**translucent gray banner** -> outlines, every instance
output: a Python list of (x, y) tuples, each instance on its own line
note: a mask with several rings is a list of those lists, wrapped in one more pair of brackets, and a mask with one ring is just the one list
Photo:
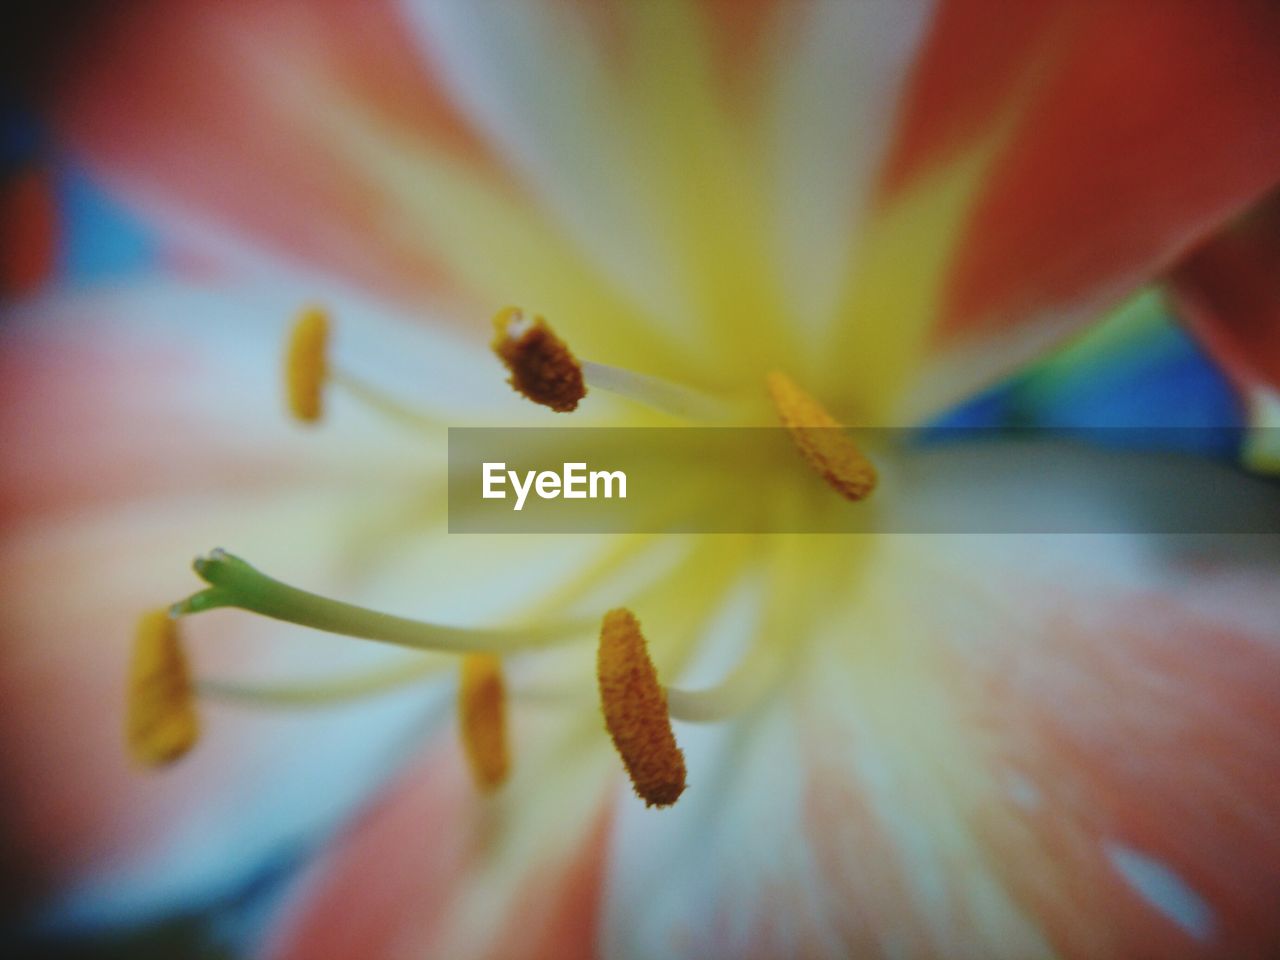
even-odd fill
[(1190, 451), (1224, 449), (1224, 431), (1205, 429), (1105, 429), (1086, 432), (973, 429), (866, 429), (843, 431), (874, 465), (880, 480), (869, 498), (851, 503), (800, 452), (792, 434), (784, 428), (696, 428), (450, 428), (449, 433), (449, 531), (455, 533), (1060, 533), (1280, 534), (1280, 483)]

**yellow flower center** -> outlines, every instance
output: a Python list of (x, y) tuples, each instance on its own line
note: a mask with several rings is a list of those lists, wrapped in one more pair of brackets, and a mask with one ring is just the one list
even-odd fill
[[(195, 561), (194, 570), (208, 586), (165, 611), (144, 616), (137, 635), (130, 698), (128, 742), (135, 757), (152, 764), (174, 760), (193, 745), (197, 731), (191, 682), (177, 637), (176, 619), (224, 606), (325, 631), (425, 651), (462, 655), (457, 706), (459, 734), (473, 778), (480, 791), (492, 792), (508, 781), (512, 766), (508, 733), (508, 685), (499, 656), (571, 644), (590, 635), (599, 623), (596, 671), (603, 723), (638, 794), (648, 806), (669, 807), (686, 789), (685, 764), (671, 722), (719, 722), (752, 704), (777, 668), (777, 644), (757, 644), (719, 686), (695, 692), (663, 686), (635, 614), (623, 607), (586, 619), (537, 616), (509, 626), (455, 627), (400, 617), (314, 594), (272, 578), (236, 556), (219, 549)], [(698, 423), (731, 424), (742, 406), (663, 379), (578, 358), (543, 319), (509, 307), (495, 315), (493, 349), (508, 370), (514, 390), (560, 413), (575, 410), (591, 386), (665, 413)], [(858, 502), (873, 493), (877, 472), (828, 410), (786, 375), (773, 371), (763, 385), (778, 422), (788, 430), (803, 460), (843, 497)], [(328, 358), (329, 318), (314, 306), (299, 313), (287, 342), (285, 372), (288, 410), (299, 420), (312, 424), (321, 418), (326, 386), (337, 386), (384, 415), (416, 425), (441, 426), (391, 397), (332, 366)], [(416, 664), (329, 684), (270, 688), (204, 682), (200, 694), (260, 703), (311, 703), (365, 696), (421, 679), (432, 671)], [(569, 608), (569, 600), (609, 567), (608, 561), (576, 583), (567, 583), (544, 607), (553, 614)], [(689, 567), (704, 572), (706, 560), (693, 556)], [(671, 583), (689, 576), (684, 569), (672, 572)], [(632, 549), (625, 539), (617, 555), (624, 558)]]

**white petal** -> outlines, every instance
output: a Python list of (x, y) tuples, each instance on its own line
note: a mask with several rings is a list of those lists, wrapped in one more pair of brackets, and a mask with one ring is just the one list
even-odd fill
[[(590, 260), (656, 323), (686, 315), (674, 285), (680, 273), (666, 268), (659, 223), (653, 218), (652, 192), (658, 188), (639, 160), (645, 154), (619, 97), (617, 71), (611, 71), (597, 29), (582, 16), (582, 7), (543, 0), (517, 3), (402, 0), (409, 25), (457, 98), (538, 196), (553, 221), (575, 241), (584, 258)], [(669, 334), (678, 336), (681, 328), (673, 326)]]
[(775, 210), (779, 266), (795, 316), (819, 340), (825, 335), (848, 276), (878, 170), (891, 139), (897, 106), (907, 73), (932, 12), (932, 0), (891, 3), (852, 3), (841, 0), (818, 0), (810, 3), (784, 4), (788, 29), (779, 41), (771, 134), (776, 177)]

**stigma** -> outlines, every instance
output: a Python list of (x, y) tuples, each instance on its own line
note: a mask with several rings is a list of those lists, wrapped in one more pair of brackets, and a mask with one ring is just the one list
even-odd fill
[(597, 673), (602, 710), (607, 729), (622, 759), (637, 794), (649, 806), (665, 807), (675, 803), (686, 788), (686, 768), (683, 754), (676, 742), (671, 724), (666, 694), (659, 682), (637, 619), (629, 610), (621, 608), (608, 612), (603, 619), (597, 657)]
[(199, 729), (189, 668), (179, 637), (177, 624), (166, 609), (144, 613), (137, 625), (127, 691), (126, 742), (135, 761), (144, 766), (155, 767), (169, 764), (186, 754), (197, 741)]
[(582, 368), (564, 341), (558, 337), (541, 316), (530, 318), (519, 308), (506, 307), (492, 318), (495, 332), (491, 347), (510, 372), (509, 382), (513, 389), (530, 400), (558, 412), (572, 412), (587, 393)]

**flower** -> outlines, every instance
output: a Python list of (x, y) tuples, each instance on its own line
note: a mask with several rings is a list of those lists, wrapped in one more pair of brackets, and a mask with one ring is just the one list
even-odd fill
[[(439, 538), (439, 455), (404, 396), (448, 422), (549, 422), (511, 397), (465, 331), (508, 302), (536, 309), (609, 386), (652, 400), (655, 377), (770, 411), (801, 430), (833, 416), (882, 426), (919, 422), (1038, 353), (1164, 270), (1275, 184), (1280, 143), (1276, 13), (1259, 4), (1028, 4), (994, 17), (983, 3), (887, 4), (309, 4), (278, 1), (131, 6), (93, 43), (59, 99), (63, 129), (80, 154), (169, 238), (170, 276), (29, 302), (4, 336), (5, 438), (27, 454), (6, 479), (6, 637), (5, 701), (12, 832), (76, 919), (134, 916), (224, 893), (268, 853), (327, 834), (380, 784), (386, 789), (308, 868), (267, 944), (272, 955), (978, 955), (1249, 955), (1274, 944), (1276, 718), (1275, 549), (1271, 541), (1123, 536), (779, 538), (775, 541)], [(146, 779), (129, 770), (117, 739), (127, 642), (137, 616), (187, 592), (184, 553), (221, 541), (307, 589), (448, 622), (536, 624), (575, 600), (604, 614), (623, 653), (596, 658), (591, 636), (509, 664), (470, 661), (460, 709), (469, 751), (432, 714), (454, 708), (453, 685), (421, 683), (455, 661), (409, 657), (224, 611), (180, 621), (203, 690), (205, 740), (175, 769)], [(328, 377), (333, 406), (306, 436), (270, 418), (283, 318), (313, 299), (328, 305), (336, 326)], [(680, 722), (675, 732), (689, 786), (668, 810), (629, 797), (595, 701), (597, 666), (607, 688), (631, 692), (645, 723), (605, 716), (620, 746), (666, 707)], [(579, 415), (611, 423), (652, 421), (591, 391)], [(200, 565), (216, 592), (230, 576), (277, 590), (223, 554)], [(622, 747), (628, 767), (656, 770), (660, 802), (677, 792), (673, 753), (642, 765)], [(465, 760), (496, 782), (509, 745), (511, 778), (486, 796), (476, 791)], [(1248, 481), (1214, 471), (1212, 496), (1232, 498)], [(399, 322), (420, 313), (456, 322), (414, 328)], [(1016, 481), (993, 446), (991, 474)], [(845, 461), (803, 442), (819, 466)], [(213, 695), (279, 707), (252, 712)]]

